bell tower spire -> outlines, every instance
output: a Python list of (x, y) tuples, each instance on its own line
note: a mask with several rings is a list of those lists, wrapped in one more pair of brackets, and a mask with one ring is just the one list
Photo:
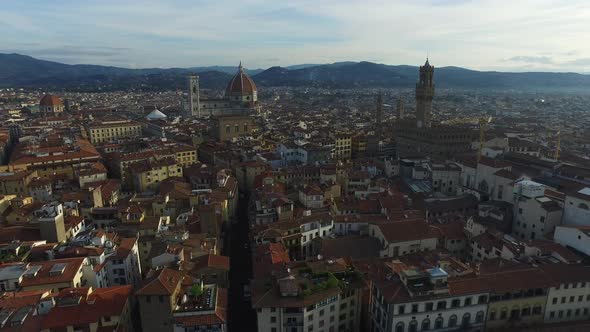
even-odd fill
[(431, 127), (432, 117), (432, 102), (435, 90), (435, 85), (433, 79), (434, 67), (430, 65), (428, 56), (424, 65), (420, 66), (419, 75), (419, 79), (416, 85), (416, 89), (415, 93), (416, 97), (416, 124), (418, 128), (426, 127), (427, 128)]

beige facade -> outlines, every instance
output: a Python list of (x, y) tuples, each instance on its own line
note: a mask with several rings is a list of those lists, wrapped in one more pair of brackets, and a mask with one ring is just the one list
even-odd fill
[(338, 159), (342, 159), (347, 160), (351, 158), (352, 154), (352, 136), (349, 134), (338, 134), (335, 137), (334, 158)]
[(37, 175), (37, 171), (17, 171), (19, 172), (0, 173), (0, 195), (26, 195), (28, 192), (28, 185)]
[(132, 176), (134, 189), (138, 192), (155, 191), (158, 189), (161, 182), (171, 177), (183, 177), (182, 167), (172, 159), (159, 160), (139, 163), (130, 165), (130, 169)]
[(137, 137), (141, 136), (142, 128), (139, 123), (130, 121), (111, 121), (95, 124), (91, 124), (86, 127), (87, 133), (92, 144), (107, 142), (119, 139)]
[(215, 136), (219, 141), (223, 141), (230, 140), (242, 136), (246, 136), (251, 135), (253, 127), (253, 123), (251, 118), (247, 115), (229, 115), (227, 116), (220, 116), (215, 118), (214, 123)]

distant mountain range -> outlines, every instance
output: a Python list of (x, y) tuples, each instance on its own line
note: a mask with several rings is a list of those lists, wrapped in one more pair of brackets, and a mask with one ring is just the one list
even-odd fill
[[(25, 55), (0, 53), (0, 87), (35, 87), (55, 89), (74, 89), (83, 91), (133, 89), (151, 90), (172, 89), (184, 89), (186, 85), (186, 74), (198, 72), (202, 88), (222, 89), (238, 68), (230, 66), (220, 66), (164, 69), (158, 68), (134, 69), (95, 65), (72, 65), (37, 59)], [(418, 67), (402, 65), (387, 65), (368, 62), (342, 62), (331, 64), (305, 64), (286, 67), (272, 67), (265, 70), (259, 69), (247, 70), (258, 86), (305, 86), (347, 88), (363, 87), (410, 88), (414, 86), (418, 73)], [(474, 71), (458, 67), (443, 67), (435, 69), (435, 79), (437, 86), (442, 88), (539, 90), (544, 89), (573, 89), (590, 90), (590, 75), (571, 73), (530, 72), (518, 73)]]

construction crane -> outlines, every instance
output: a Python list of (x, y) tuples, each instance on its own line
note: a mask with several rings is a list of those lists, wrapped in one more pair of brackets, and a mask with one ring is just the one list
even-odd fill
[(477, 124), (479, 127), (479, 143), (477, 157), (477, 163), (481, 160), (483, 148), (485, 141), (485, 133), (487, 125), (492, 121), (492, 116), (488, 117), (475, 117), (459, 118), (443, 121), (442, 120), (441, 124), (446, 125), (472, 124)]

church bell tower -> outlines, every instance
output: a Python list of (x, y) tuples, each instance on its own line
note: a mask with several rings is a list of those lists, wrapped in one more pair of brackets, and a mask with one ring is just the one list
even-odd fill
[(432, 101), (434, 96), (435, 86), (433, 81), (434, 67), (429, 64), (429, 60), (427, 59), (425, 64), (420, 67), (419, 80), (416, 84), (416, 124), (418, 128), (430, 128), (432, 120)]
[(189, 112), (188, 112), (190, 116), (201, 117), (200, 103), (199, 82), (199, 77), (195, 75), (189, 75), (188, 78), (188, 87), (189, 91), (188, 92)]

